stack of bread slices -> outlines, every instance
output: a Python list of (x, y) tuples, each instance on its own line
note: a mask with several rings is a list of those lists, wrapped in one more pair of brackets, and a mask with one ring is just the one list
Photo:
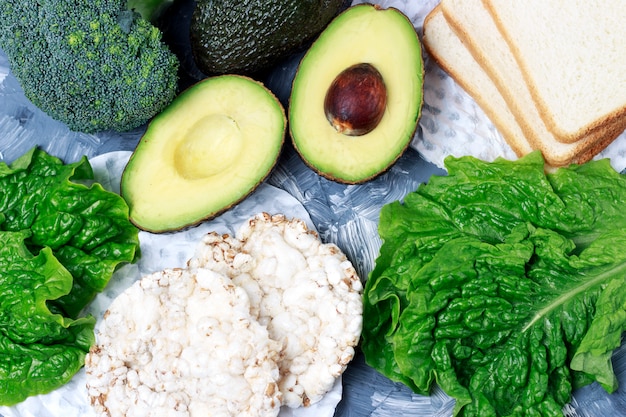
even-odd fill
[(626, 42), (624, 36), (625, 7), (610, 8), (601, 0), (562, 1), (555, 0), (442, 0), (425, 19), (423, 45), (437, 63), (479, 104), (513, 150), (521, 157), (534, 150), (541, 150), (547, 164), (555, 167), (587, 162), (601, 151), (626, 129)]

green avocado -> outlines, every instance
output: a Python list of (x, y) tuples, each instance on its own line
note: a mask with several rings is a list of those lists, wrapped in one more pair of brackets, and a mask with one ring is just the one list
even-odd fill
[(348, 0), (266, 0), (262, 1), (238, 0), (199, 0), (193, 11), (190, 24), (190, 37), (192, 53), (197, 67), (207, 75), (234, 73), (238, 74), (253, 75), (269, 68), (279, 61), (302, 48), (321, 32), (332, 19), (349, 5)]
[(185, 90), (160, 114), (152, 120), (137, 146), (124, 170), (121, 181), (121, 194), (130, 207), (130, 220), (140, 229), (156, 233), (182, 229), (218, 215), (246, 197), (266, 178), (276, 163), (284, 141), (286, 126), (285, 110), (274, 95), (262, 84), (245, 76), (235, 75), (224, 75), (204, 79)]
[(385, 171), (400, 157), (412, 140), (422, 109), (424, 69), (421, 44), (414, 26), (404, 14), (393, 8), (384, 9), (370, 4), (360, 4), (351, 7), (336, 17), (319, 36), (301, 60), (294, 78), (289, 103), (289, 126), (294, 147), (306, 163), (324, 177), (343, 183), (360, 183), (373, 178)]

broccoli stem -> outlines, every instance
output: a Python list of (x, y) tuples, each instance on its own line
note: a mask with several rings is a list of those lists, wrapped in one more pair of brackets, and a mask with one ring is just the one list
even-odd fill
[(153, 23), (157, 22), (156, 21), (161, 15), (175, 0), (127, 0), (127, 7), (129, 10), (133, 10), (137, 12), (145, 19)]

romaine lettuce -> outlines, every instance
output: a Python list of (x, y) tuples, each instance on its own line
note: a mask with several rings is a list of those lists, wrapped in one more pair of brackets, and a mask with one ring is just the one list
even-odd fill
[(379, 230), (383, 243), (374, 269), (367, 280), (364, 295), (364, 323), (362, 347), (367, 362), (393, 380), (401, 381), (419, 393), (428, 394), (435, 382), (456, 400), (455, 414), (466, 416), (562, 416), (562, 408), (570, 399), (573, 388), (598, 380), (610, 393), (618, 387), (611, 364), (611, 352), (620, 345), (626, 322), (626, 178), (614, 171), (606, 159), (564, 168), (546, 174), (540, 153), (533, 153), (516, 161), (499, 160), (490, 163), (467, 157), (446, 159), (447, 176), (433, 177), (401, 202), (390, 203), (381, 210)]

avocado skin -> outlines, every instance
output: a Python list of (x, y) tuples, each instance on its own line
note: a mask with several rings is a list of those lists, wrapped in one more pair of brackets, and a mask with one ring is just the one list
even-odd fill
[(271, 67), (281, 60), (296, 52), (316, 37), (336, 15), (347, 8), (351, 4), (349, 0), (221, 0), (199, 0), (192, 14), (190, 28), (190, 39), (193, 56), (199, 69), (207, 75), (231, 73), (249, 75), (257, 74)]

